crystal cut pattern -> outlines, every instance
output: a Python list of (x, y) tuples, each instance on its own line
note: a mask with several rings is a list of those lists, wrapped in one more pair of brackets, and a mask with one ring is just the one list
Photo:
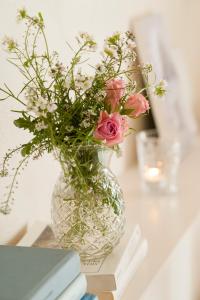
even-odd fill
[[(113, 173), (103, 164), (99, 158), (102, 154), (97, 158), (95, 150), (89, 157), (88, 163), (84, 165), (84, 169), (81, 170), (79, 165), (79, 169), (86, 176), (74, 176), (75, 172), (72, 172), (70, 160), (65, 166), (65, 172), (62, 172), (55, 186), (52, 199), (52, 214), (53, 224), (52, 228), (59, 244), (62, 248), (73, 249), (79, 253), (82, 261), (102, 258), (109, 254), (119, 241), (124, 231), (125, 220), (124, 213), (124, 203), (121, 189)], [(74, 170), (78, 167), (73, 164)], [(84, 155), (84, 163), (85, 161), (85, 153)], [(85, 183), (83, 186), (83, 179)]]

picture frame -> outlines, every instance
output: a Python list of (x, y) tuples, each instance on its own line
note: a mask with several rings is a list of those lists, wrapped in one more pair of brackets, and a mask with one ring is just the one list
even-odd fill
[(197, 132), (197, 127), (190, 101), (191, 97), (191, 93), (184, 68), (184, 63), (181, 59), (180, 52), (177, 56), (174, 50), (170, 43), (166, 28), (165, 28), (162, 16), (157, 14), (148, 14), (136, 18), (132, 20), (131, 29), (136, 38), (139, 63), (141, 64), (148, 63), (152, 64), (154, 76), (152, 79), (157, 82), (164, 79), (167, 83), (167, 91), (166, 95), (160, 98), (154, 94), (152, 89), (147, 88), (148, 99), (149, 98), (156, 127), (159, 133), (163, 138), (178, 139), (185, 148), (192, 143)]

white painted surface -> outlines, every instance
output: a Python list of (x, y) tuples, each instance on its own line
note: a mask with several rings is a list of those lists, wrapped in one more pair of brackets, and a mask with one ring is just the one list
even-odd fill
[(199, 138), (194, 148), (183, 161), (180, 169), (179, 180), (179, 193), (174, 197), (142, 195), (138, 180), (137, 172), (133, 170), (127, 171), (121, 181), (125, 194), (126, 201), (133, 201), (133, 217), (136, 223), (140, 224), (143, 235), (148, 239), (149, 249), (147, 257), (129, 285), (122, 300), (198, 300), (200, 295), (200, 238), (199, 234), (200, 226), (200, 188), (199, 179), (200, 159), (199, 155), (200, 151), (200, 141)]
[(158, 273), (152, 281), (140, 299), (141, 300), (199, 300), (200, 298), (200, 234), (199, 236), (200, 228), (200, 214), (193, 223), (186, 232), (177, 245), (167, 260), (163, 265)]

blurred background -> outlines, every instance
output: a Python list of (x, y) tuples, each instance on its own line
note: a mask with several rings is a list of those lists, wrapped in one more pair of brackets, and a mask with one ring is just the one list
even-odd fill
[[(93, 35), (100, 47), (104, 42), (104, 38), (116, 31), (133, 30), (135, 21), (141, 19), (150, 14), (155, 14), (160, 16), (164, 25), (167, 37), (163, 33), (163, 40), (167, 39), (167, 43), (176, 63), (178, 59), (179, 71), (183, 78), (180, 90), (185, 91), (189, 109), (185, 116), (189, 119), (194, 116), (195, 130), (199, 131), (200, 117), (199, 91), (200, 65), (199, 55), (200, 51), (200, 40), (198, 30), (200, 26), (200, 0), (194, 0), (190, 1), (184, 0), (104, 0), (99, 1), (89, 0), (42, 0), (17, 0), (0, 0), (0, 39), (7, 35), (19, 41), (23, 32), (21, 25), (17, 25), (16, 21), (17, 9), (24, 7), (32, 14), (41, 11), (45, 19), (46, 31), (50, 49), (58, 51), (63, 61), (70, 55), (70, 51), (66, 44), (66, 40), (73, 45), (76, 34), (81, 31), (85, 31)], [(41, 159), (30, 163), (21, 175), (19, 181), (19, 188), (15, 193), (15, 200), (12, 212), (9, 216), (0, 215), (0, 242), (9, 239), (13, 231), (13, 227), (20, 227), (22, 223), (32, 222), (36, 219), (50, 221), (50, 205), (52, 189), (59, 174), (59, 167), (52, 157), (46, 155)], [(12, 148), (28, 140), (28, 135), (15, 127), (12, 122), (16, 115), (10, 111), (15, 103), (11, 100), (0, 103), (0, 158), (2, 158), (8, 148)], [(119, 159), (113, 157), (112, 169), (118, 176), (135, 164), (136, 156), (133, 136), (130, 136), (122, 146), (124, 155)], [(13, 90), (18, 90), (21, 85), (21, 80), (16, 69), (6, 61), (7, 54), (0, 49), (0, 87), (5, 83)], [(134, 124), (137, 130), (153, 125), (150, 114), (149, 119), (143, 120)], [(0, 183), (1, 195), (5, 186), (5, 181)], [(177, 95), (180, 107), (182, 100), (181, 96)]]

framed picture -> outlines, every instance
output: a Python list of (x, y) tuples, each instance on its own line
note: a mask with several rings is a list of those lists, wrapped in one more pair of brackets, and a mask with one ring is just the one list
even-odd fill
[(162, 79), (167, 80), (167, 92), (165, 96), (161, 98), (155, 96), (152, 90), (147, 90), (148, 95), (150, 100), (154, 119), (157, 129), (162, 137), (178, 138), (183, 144), (189, 144), (188, 142), (193, 140), (197, 130), (195, 119), (192, 112), (192, 109), (189, 102), (191, 97), (191, 93), (189, 89), (188, 82), (184, 76), (185, 72), (183, 67), (184, 63), (180, 61), (180, 56), (176, 57), (175, 52), (170, 44), (163, 22), (161, 15), (144, 15), (146, 16), (139, 17), (133, 20), (131, 28), (136, 37), (137, 46), (140, 64), (147, 63), (151, 63), (156, 77), (157, 82)]

